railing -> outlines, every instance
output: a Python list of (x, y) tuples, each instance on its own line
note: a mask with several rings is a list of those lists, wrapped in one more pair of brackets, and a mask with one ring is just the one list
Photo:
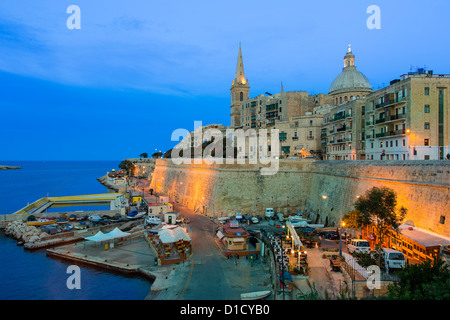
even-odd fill
[(369, 126), (373, 125), (374, 124), (373, 121), (366, 121), (366, 125)]
[(377, 119), (375, 123), (378, 124), (383, 123), (387, 120), (384, 118), (380, 118), (382, 119)]
[(386, 134), (387, 133), (378, 133), (377, 135), (376, 133), (376, 138), (384, 137)]
[(406, 118), (406, 114), (397, 114), (399, 115), (394, 115), (390, 117), (390, 119), (391, 121), (396, 120), (404, 119)]
[(342, 127), (337, 129), (337, 132), (341, 132), (346, 130), (346, 126), (344, 126)]

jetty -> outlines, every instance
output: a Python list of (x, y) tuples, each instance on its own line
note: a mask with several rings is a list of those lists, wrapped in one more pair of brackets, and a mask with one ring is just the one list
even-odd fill
[(21, 167), (17, 166), (10, 166), (4, 165), (0, 165), (0, 170), (12, 170), (21, 169)]

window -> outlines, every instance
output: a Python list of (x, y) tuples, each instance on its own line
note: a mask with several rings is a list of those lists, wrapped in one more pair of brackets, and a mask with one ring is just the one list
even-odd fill
[(398, 147), (398, 140), (395, 140), (395, 146)]
[(425, 155), (424, 158), (424, 160), (430, 160), (430, 156), (429, 155)]
[(425, 105), (424, 109), (424, 113), (430, 113), (430, 105)]
[(391, 139), (390, 143), (390, 147), (393, 147), (393, 141)]
[(424, 146), (429, 146), (429, 139), (424, 139)]
[(430, 94), (430, 88), (429, 87), (425, 87), (424, 90), (424, 94), (427, 96), (431, 95)]
[(243, 101), (243, 92), (240, 92), (240, 101)]
[(406, 146), (406, 142), (404, 138), (402, 141), (402, 146)]
[(425, 129), (429, 130), (430, 128), (430, 123), (429, 122), (425, 122), (424, 127)]
[(439, 223), (441, 224), (445, 224), (445, 216), (440, 216), (440, 220)]

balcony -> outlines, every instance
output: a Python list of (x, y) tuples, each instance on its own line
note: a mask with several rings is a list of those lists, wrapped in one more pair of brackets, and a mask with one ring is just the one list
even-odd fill
[(366, 121), (366, 125), (369, 126), (370, 126), (374, 125), (373, 121)]
[(382, 119), (378, 119), (374, 122), (377, 124), (384, 123), (386, 120), (386, 118), (380, 118)]
[(307, 136), (307, 140), (314, 140), (314, 136)]
[(332, 121), (336, 121), (341, 120), (346, 118), (344, 117), (346, 117), (344, 113), (339, 113), (334, 115), (334, 120)]
[(406, 119), (406, 114), (400, 114), (396, 115), (390, 116), (390, 120), (388, 121), (393, 121)]
[(346, 126), (344, 126), (342, 127), (337, 129), (337, 132), (341, 132), (346, 130)]
[(298, 136), (294, 136), (293, 135), (292, 140), (297, 141), (298, 140)]
[(393, 130), (386, 133), (381, 137), (380, 138), (384, 137), (388, 138), (389, 137), (405, 135), (406, 134), (406, 130), (405, 129), (402, 129), (398, 130)]
[(378, 138), (385, 137), (386, 133), (378, 133), (377, 135), (376, 133), (376, 138)]

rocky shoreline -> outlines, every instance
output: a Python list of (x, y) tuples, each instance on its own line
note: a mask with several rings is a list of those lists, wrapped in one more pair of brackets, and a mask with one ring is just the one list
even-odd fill
[(21, 241), (25, 243), (32, 243), (39, 242), (45, 240), (48, 236), (47, 232), (43, 232), (34, 226), (30, 226), (23, 222), (19, 221), (14, 221), (9, 223), (5, 229), (5, 235), (10, 236), (20, 242)]
[(0, 165), (0, 170), (10, 170), (21, 169), (21, 167), (17, 166), (12, 166)]

